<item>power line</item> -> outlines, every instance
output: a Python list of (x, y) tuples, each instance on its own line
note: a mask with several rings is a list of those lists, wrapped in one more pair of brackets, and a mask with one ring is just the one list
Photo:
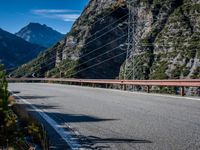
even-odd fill
[[(87, 63), (100, 57), (113, 51), (121, 47), (119, 46), (116, 47), (110, 50), (105, 52), (105, 53), (98, 55), (97, 56), (90, 59), (82, 63), (75, 67), (79, 67), (82, 66), (82, 65)], [(72, 70), (72, 68), (68, 70), (67, 71), (67, 72)]]
[[(82, 63), (75, 67), (78, 67), (92, 60), (94, 60), (94, 59), (104, 55), (107, 53), (108, 53), (114, 50), (114, 49), (121, 48), (119, 47), (121, 46), (117, 47), (106, 52), (102, 54), (98, 55), (95, 57), (90, 59), (85, 62)], [(137, 46), (144, 46), (142, 47), (151, 46), (156, 46), (152, 44), (153, 45), (151, 45), (144, 43), (143, 44), (139, 43), (141, 44)], [(46, 64), (43, 66), (41, 67), (46, 67), (56, 62), (49, 62), (51, 63)], [(67, 70), (67, 72), (73, 69), (74, 68), (69, 68), (71, 69)], [(133, 54), (133, 56), (137, 55), (138, 54)], [(171, 46), (174, 44), (169, 45), (169, 44), (167, 45)]]
[[(118, 26), (115, 27), (111, 29), (90, 41), (81, 46), (85, 46), (97, 40), (97, 39), (99, 39), (100, 37), (102, 37), (112, 31), (115, 30)], [(116, 20), (116, 22), (120, 21), (121, 19), (125, 18), (127, 16), (127, 14)], [(113, 23), (113, 24), (110, 24), (103, 28), (106, 28), (112, 25), (115, 24)], [(70, 53), (70, 54), (67, 55), (73, 54), (73, 52)], [(46, 55), (51, 54), (51, 53), (48, 53)], [(62, 54), (66, 52), (61, 52)], [(56, 58), (53, 56), (52, 58)], [(94, 36), (95, 34), (91, 35)], [(50, 60), (51, 60), (51, 57)], [(91, 38), (91, 37), (90, 38)], [(53, 53), (53, 52), (52, 52)], [(41, 58), (42, 59), (42, 58)]]
[(119, 8), (124, 8), (120, 6), (121, 7), (119, 7), (116, 9), (115, 9), (106, 15), (101, 18), (98, 19), (98, 20), (91, 24), (89, 25), (92, 26), (94, 25), (98, 22), (104, 20), (104, 18), (108, 17), (109, 16), (113, 13), (117, 11), (118, 11)]
[[(126, 34), (125, 34), (120, 37), (105, 44), (100, 47), (93, 50), (87, 53), (80, 57), (78, 58), (80, 59), (85, 57), (88, 56), (88, 55), (93, 53), (99, 50), (100, 50), (105, 47), (111, 44), (116, 41), (117, 41), (126, 36), (128, 35)], [(51, 61), (53, 62), (50, 62), (44, 66), (48, 66), (54, 63), (55, 63), (55, 61)], [(98, 54), (98, 56), (95, 57), (95, 58), (92, 59), (94, 59), (98, 57), (100, 56)], [(35, 67), (39, 66), (42, 64), (38, 64), (40, 65), (34, 66)], [(105, 54), (100, 54), (100, 55), (104, 55)], [(107, 52), (109, 51), (105, 52), (105, 53), (109, 53)], [(67, 64), (71, 64), (69, 63), (71, 62), (67, 63)], [(83, 62), (81, 65), (84, 64)], [(49, 61), (49, 60), (50, 59), (46, 60)], [(90, 60), (86, 61), (89, 62), (89, 61)], [(65, 52), (60, 52), (63, 53)], [(54, 56), (53, 58), (55, 58)]]
[[(100, 57), (113, 51), (121, 47), (119, 46), (118, 46), (114, 48), (108, 51), (107, 51), (102, 54), (100, 54), (82, 63), (77, 65), (76, 67), (78, 67), (82, 66), (82, 65), (87, 63)], [(72, 68), (69, 69), (65, 72), (68, 72), (74, 69)]]
[[(94, 39), (90, 41), (83, 45), (85, 46), (91, 43), (97, 39), (100, 39), (98, 38), (102, 37), (112, 31), (116, 29), (117, 28), (119, 27), (117, 26), (107, 31), (101, 35)], [(126, 16), (127, 16), (127, 15), (126, 14)]]
[[(128, 15), (126, 15), (122, 17), (117, 20), (116, 22), (123, 18), (124, 17)], [(91, 42), (93, 41), (91, 41), (88, 43), (83, 44), (86, 45), (90, 43)], [(110, 26), (110, 24), (107, 26), (103, 28), (105, 28), (109, 26)], [(92, 36), (95, 35), (94, 33)], [(92, 39), (95, 40), (97, 39)], [(50, 52), (49, 54), (51, 54)], [(113, 24), (114, 24), (114, 23), (113, 22)], [(101, 34), (101, 36), (102, 36), (102, 35)], [(91, 38), (91, 37), (90, 36), (90, 38)], [(99, 37), (98, 36), (98, 38), (99, 38)], [(72, 51), (72, 53), (73, 53), (73, 52)], [(48, 53), (47, 54), (48, 56)], [(53, 56), (53, 58), (54, 58), (54, 57)]]
[(106, 26), (100, 30), (98, 30), (98, 31), (91, 35), (90, 35), (89, 39), (90, 38), (95, 35), (96, 35), (97, 32), (99, 33), (104, 30), (110, 26), (111, 26), (116, 23), (128, 16), (127, 14), (123, 16), (118, 19), (114, 22)]
[[(110, 24), (106, 26), (102, 29), (96, 32), (100, 32), (104, 30), (108, 27), (116, 23), (127, 16), (127, 14), (121, 17), (111, 24)], [(118, 7), (118, 8), (114, 10), (107, 15), (101, 18), (96, 21), (91, 25), (90, 26), (94, 25), (95, 24), (101, 20), (102, 20), (116, 11), (120, 8), (122, 7)], [(91, 35), (90, 35), (89, 39), (90, 38), (95, 35), (97, 34), (95, 33)], [(85, 46), (89, 43), (87, 43), (82, 46)], [(111, 29), (110, 31), (112, 31)], [(98, 38), (100, 38), (99, 36)], [(95, 40), (94, 38), (93, 40)], [(90, 42), (91, 42), (91, 41), (90, 40)], [(48, 55), (48, 54), (47, 53), (47, 55)]]
[(117, 55), (107, 59), (103, 61), (88, 67), (78, 71), (77, 72), (70, 75), (71, 76), (73, 76), (77, 74), (78, 73), (82, 72), (86, 70), (94, 67), (106, 62), (114, 58), (116, 58), (126, 53), (126, 51)]
[(82, 56), (81, 57), (81, 58), (85, 57), (94, 52), (108, 45), (109, 45), (114, 42), (117, 41), (122, 38), (128, 35), (126, 34), (122, 36), (114, 40), (113, 40), (110, 42), (98, 48), (91, 51), (87, 53)]

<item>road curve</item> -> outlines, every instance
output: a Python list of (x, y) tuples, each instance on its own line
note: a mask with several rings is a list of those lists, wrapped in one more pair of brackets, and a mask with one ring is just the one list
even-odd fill
[(36, 107), (42, 110), (45, 110), (45, 114), (56, 121), (60, 125), (67, 130), (67, 128), (76, 135), (76, 137), (83, 148), (89, 149), (138, 150), (200, 150), (200, 99), (187, 99), (178, 97), (158, 96), (148, 94), (144, 94), (125, 92), (103, 89), (55, 84), (33, 83), (9, 83), (9, 89), (13, 91), (19, 91), (18, 95), (25, 99)]

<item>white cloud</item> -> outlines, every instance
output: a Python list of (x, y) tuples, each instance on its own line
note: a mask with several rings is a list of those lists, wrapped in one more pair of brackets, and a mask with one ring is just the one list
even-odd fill
[(50, 13), (74, 13), (75, 12), (80, 13), (80, 10), (76, 10), (64, 9), (36, 9), (31, 11), (36, 14)]
[(75, 10), (61, 9), (36, 9), (31, 11), (33, 14), (48, 18), (57, 19), (58, 19), (69, 22), (73, 22), (80, 16), (80, 12), (79, 10)]
[(81, 15), (77, 14), (59, 14), (55, 15), (56, 17), (61, 19), (65, 21), (74, 21)]

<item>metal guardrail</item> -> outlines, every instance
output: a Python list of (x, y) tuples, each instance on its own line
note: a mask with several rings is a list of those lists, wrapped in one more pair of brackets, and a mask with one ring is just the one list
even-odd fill
[(150, 90), (150, 87), (153, 86), (173, 87), (181, 87), (180, 94), (181, 96), (185, 96), (184, 87), (200, 87), (200, 79), (189, 79), (171, 80), (120, 80), (102, 79), (75, 79), (57, 78), (8, 78), (7, 81), (10, 82), (22, 82), (29, 81), (43, 81), (66, 82), (70, 84), (74, 83), (78, 83), (81, 85), (83, 85), (85, 83), (89, 83), (95, 86), (95, 84), (105, 84), (106, 86), (110, 84), (114, 84), (121, 85), (121, 88), (125, 89), (125, 86), (123, 85), (134, 85), (145, 86), (147, 87), (147, 91), (149, 94)]

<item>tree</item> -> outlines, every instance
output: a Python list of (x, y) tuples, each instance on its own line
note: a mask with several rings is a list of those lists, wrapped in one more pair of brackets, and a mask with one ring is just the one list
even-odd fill
[(5, 110), (7, 110), (7, 106), (8, 92), (7, 87), (8, 89), (8, 84), (6, 80), (6, 73), (4, 69), (4, 66), (2, 65), (0, 65), (0, 107), (1, 107), (0, 109)]

